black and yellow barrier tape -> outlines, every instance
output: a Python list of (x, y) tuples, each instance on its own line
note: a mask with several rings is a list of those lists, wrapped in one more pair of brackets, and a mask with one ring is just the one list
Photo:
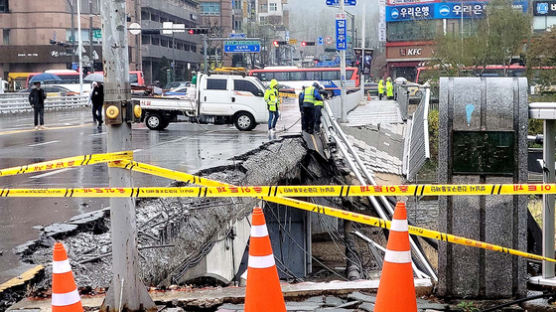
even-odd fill
[(0, 170), (0, 177), (18, 175), (28, 173), (33, 173), (68, 168), (73, 167), (77, 167), (102, 163), (107, 163), (118, 160), (133, 160), (133, 152), (128, 151), (114, 153), (94, 154), (65, 158), (16, 167), (8, 168)]
[[(256, 197), (270, 202), (292, 207), (311, 212), (330, 216), (363, 224), (388, 229), (390, 228), (391, 222), (386, 220), (358, 213), (306, 202), (294, 199), (279, 197), (258, 196)], [(554, 262), (556, 263), (556, 259), (541, 256), (501, 246), (446, 233), (413, 226), (409, 226), (409, 234), (424, 237), (455, 244), (505, 253), (534, 260)], [(162, 177), (209, 187), (237, 187), (232, 185), (177, 171), (146, 164), (128, 161), (118, 162), (118, 166), (140, 172)]]
[[(191, 178), (184, 176), (180, 181), (185, 181), (195, 184), (204, 185), (211, 184), (207, 187), (146, 187), (124, 188), (99, 187), (91, 188), (48, 188), (38, 189), (32, 188), (28, 189), (8, 188), (0, 190), (0, 197), (125, 197), (148, 198), (173, 197), (205, 197), (209, 198), (224, 197), (259, 197), (263, 198), (284, 197), (352, 197), (390, 195), (403, 196), (430, 196), (435, 195), (439, 196), (484, 195), (527, 195), (556, 194), (556, 184), (488, 185), (455, 185), (449, 186), (453, 191), (435, 191), (436, 188), (440, 189), (448, 186), (420, 185), (414, 186), (353, 186), (331, 185), (309, 186), (216, 186), (216, 183), (207, 183), (206, 179), (195, 177)], [(128, 169), (150, 174), (158, 175), (156, 171), (150, 170), (145, 166), (138, 167), (131, 164)], [(465, 190), (457, 191), (458, 186)], [(495, 190), (502, 190), (493, 193), (490, 189)]]

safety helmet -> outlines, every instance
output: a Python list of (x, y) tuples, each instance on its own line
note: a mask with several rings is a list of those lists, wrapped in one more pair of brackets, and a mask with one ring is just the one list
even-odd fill
[(387, 80), (390, 81), (391, 81), (391, 77), (388, 77)]
[(277, 80), (276, 79), (272, 79), (270, 83), (270, 87), (273, 88), (277, 86), (278, 84)]

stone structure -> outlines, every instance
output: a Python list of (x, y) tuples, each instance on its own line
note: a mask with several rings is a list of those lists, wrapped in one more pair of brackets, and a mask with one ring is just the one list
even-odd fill
[[(527, 135), (528, 123), (527, 82), (525, 78), (440, 78), (440, 111), (438, 183), (445, 184), (522, 183), (527, 182)], [(522, 296), (526, 294), (526, 261), (522, 258), (470, 247), (441, 243), (439, 247), (439, 294), (444, 296), (465, 297), (501, 297)], [(520, 250), (527, 250), (527, 196), (488, 196), (473, 196), (439, 197), (439, 230), (445, 232)]]

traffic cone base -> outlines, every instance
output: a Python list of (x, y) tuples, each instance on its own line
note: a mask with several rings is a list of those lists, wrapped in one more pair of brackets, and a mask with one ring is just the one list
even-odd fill
[(263, 213), (261, 208), (255, 208), (253, 212), (249, 252), (246, 293), (245, 298), (245, 312), (285, 312), (286, 309), (273, 254), (270, 240)]
[(54, 247), (53, 256), (52, 273), (52, 312), (82, 312), (83, 309), (80, 297), (76, 286), (71, 268), (65, 249), (61, 243), (57, 242)]
[(404, 202), (398, 202), (396, 207), (391, 225), (383, 266), (374, 312), (416, 312), (417, 308), (412, 265), (408, 229), (407, 214)]

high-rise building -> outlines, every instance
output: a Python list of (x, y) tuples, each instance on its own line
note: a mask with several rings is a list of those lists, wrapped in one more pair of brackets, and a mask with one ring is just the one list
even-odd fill
[[(28, 0), (24, 1), (16, 0), (0, 0), (0, 76), (7, 77), (7, 72), (38, 72), (50, 69), (76, 69), (78, 60), (77, 51), (77, 0)], [(99, 0), (80, 0), (81, 12), (81, 32), (83, 43), (83, 66), (89, 70), (102, 68), (101, 25), (99, 14)], [(129, 34), (130, 70), (138, 70), (137, 61), (140, 57), (137, 51), (133, 35)], [(137, 0), (127, 0), (129, 20), (136, 20), (135, 7)]]
[[(6, 78), (9, 72), (39, 72), (50, 69), (77, 69), (77, 0), (0, 0), (0, 77)], [(188, 79), (192, 71), (199, 68), (202, 58), (199, 48), (199, 36), (186, 33), (177, 33), (173, 35), (152, 35), (144, 34), (136, 36), (128, 33), (130, 70), (143, 70), (146, 82), (150, 83), (157, 80), (165, 82), (170, 73), (177, 80)], [(162, 29), (162, 22), (172, 22), (176, 24), (185, 24), (187, 28), (199, 26), (198, 2), (194, 0), (127, 0), (127, 23), (140, 23), (143, 29)], [(83, 65), (86, 70), (102, 70), (102, 42), (100, 12), (100, 0), (80, 0), (83, 48)]]
[[(156, 35), (142, 34), (140, 39), (141, 43), (142, 67), (147, 83), (158, 81), (164, 84), (169, 78), (173, 80), (181, 80), (190, 79), (192, 71), (198, 70), (202, 59), (200, 47), (200, 39), (198, 35), (192, 35), (186, 32), (169, 35)], [(141, 0), (141, 23), (142, 29), (162, 29), (163, 22), (171, 22), (175, 24), (185, 24), (186, 29), (198, 27), (200, 23), (198, 1), (190, 0)]]

